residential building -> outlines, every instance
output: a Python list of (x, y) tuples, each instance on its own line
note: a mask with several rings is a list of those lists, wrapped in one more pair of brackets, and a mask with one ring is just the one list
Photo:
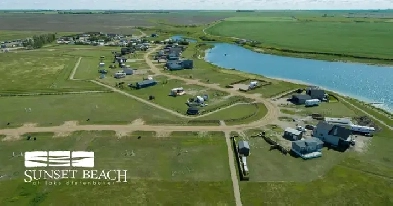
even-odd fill
[(317, 88), (307, 88), (306, 90), (306, 94), (310, 96), (311, 96), (312, 99), (316, 99), (323, 100), (325, 99), (326, 95), (325, 91)]
[(186, 113), (189, 115), (195, 115), (199, 114), (199, 109), (196, 107), (190, 107), (188, 108)]
[(324, 144), (320, 139), (313, 137), (308, 139), (293, 141), (292, 144), (292, 151), (299, 155), (300, 156), (304, 159), (308, 159), (322, 156), (322, 149)]
[(167, 69), (171, 71), (180, 70), (182, 70), (183, 69), (181, 64), (173, 63), (171, 63), (167, 65)]
[(183, 60), (181, 64), (182, 64), (182, 68), (185, 69), (193, 69), (193, 60)]
[(137, 82), (136, 85), (136, 87), (137, 89), (144, 88), (156, 85), (157, 83), (156, 81), (152, 80), (145, 80), (141, 82)]
[(284, 134), (284, 138), (294, 141), (302, 139), (302, 135), (303, 135), (302, 131), (300, 131), (289, 127), (285, 129)]
[(313, 136), (330, 145), (337, 147), (346, 147), (350, 145), (353, 141), (351, 137), (352, 133), (350, 129), (340, 125), (331, 124), (331, 123), (324, 121), (320, 121), (316, 126), (313, 131)]
[(133, 73), (133, 69), (127, 68), (123, 68), (123, 72), (127, 75), (132, 75)]
[(295, 104), (302, 105), (300, 104), (305, 104), (306, 100), (308, 100), (312, 99), (311, 96), (302, 94), (295, 94), (297, 95), (293, 95), (291, 101)]

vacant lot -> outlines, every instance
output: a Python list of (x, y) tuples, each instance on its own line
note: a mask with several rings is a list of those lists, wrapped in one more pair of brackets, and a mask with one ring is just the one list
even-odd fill
[(284, 109), (283, 113), (285, 113), (289, 114), (294, 113), (304, 115), (310, 115), (314, 113), (318, 113), (328, 117), (354, 117), (359, 115), (356, 113), (356, 109), (354, 112), (353, 108), (348, 107), (340, 102), (332, 102), (328, 103), (324, 102), (317, 106), (311, 107), (305, 107), (305, 105), (294, 105), (291, 103), (282, 107)]
[[(275, 21), (269, 22), (247, 21), (225, 21), (208, 29), (209, 33), (216, 35), (242, 38), (259, 41), (265, 46), (300, 51), (325, 52), (340, 54), (348, 54), (362, 56), (373, 57), (390, 58), (393, 53), (390, 49), (393, 45), (392, 41), (388, 41), (393, 30), (389, 23), (363, 23), (349, 22), (345, 23), (337, 22), (319, 22), (315, 21), (305, 22), (289, 22)], [(292, 38), (287, 38), (289, 33)]]
[[(83, 94), (61, 95), (30, 96), (24, 97), (0, 97), (0, 105), (2, 116), (0, 120), (0, 128), (6, 127), (9, 122), (11, 127), (20, 126), (25, 123), (36, 123), (40, 125), (60, 125), (67, 121), (78, 121), (82, 124), (126, 124), (138, 119), (142, 119), (148, 123), (150, 121), (169, 121), (179, 119), (163, 111), (152, 107), (120, 94), (114, 93), (104, 93), (100, 94)], [(25, 110), (25, 108), (31, 108), (31, 112)], [(86, 119), (90, 119), (87, 123)]]
[[(226, 145), (222, 133), (211, 133), (201, 134), (190, 132), (176, 132), (166, 137), (156, 137), (155, 132), (136, 132), (120, 139), (116, 138), (113, 132), (76, 132), (69, 137), (53, 139), (50, 134), (31, 134), (37, 137), (37, 141), (29, 141), (23, 140), (10, 142), (6, 142), (0, 146), (2, 160), (0, 170), (0, 175), (7, 175), (0, 183), (0, 204), (5, 205), (14, 204), (23, 205), (36, 203), (47, 204), (54, 204), (61, 198), (65, 204), (122, 204), (126, 202), (133, 205), (163, 202), (175, 205), (184, 205), (197, 203), (207, 205), (233, 205), (234, 199), (230, 179)], [(109, 186), (53, 186), (33, 186), (23, 182), (23, 158), (19, 157), (12, 158), (12, 152), (29, 151), (34, 150), (79, 150), (95, 151), (95, 169), (118, 169), (127, 170), (128, 182)], [(215, 157), (213, 161), (207, 157)]]
[(69, 77), (78, 59), (78, 56), (64, 55), (64, 51), (60, 50), (50, 50), (44, 49), (42, 50), (29, 52), (5, 53), (0, 55), (0, 60), (2, 63), (0, 66), (0, 70), (3, 74), (3, 81), (0, 82), (0, 92), (5, 93), (43, 92), (64, 91), (98, 90), (103, 90), (103, 88), (89, 82), (70, 82)]

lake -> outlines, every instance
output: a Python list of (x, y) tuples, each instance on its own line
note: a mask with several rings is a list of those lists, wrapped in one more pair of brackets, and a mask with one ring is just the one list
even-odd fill
[(383, 102), (383, 104), (378, 106), (392, 112), (393, 110), (393, 67), (382, 67), (364, 64), (354, 63), (331, 62), (318, 60), (286, 57), (265, 54), (254, 52), (237, 45), (224, 43), (216, 43), (214, 47), (206, 52), (205, 60), (223, 68), (232, 69), (262, 75), (268, 77), (296, 81), (318, 86), (345, 95), (368, 102)]

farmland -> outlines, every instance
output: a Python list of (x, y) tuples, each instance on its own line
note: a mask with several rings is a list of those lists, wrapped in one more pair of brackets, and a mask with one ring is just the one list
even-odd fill
[[(65, 186), (65, 182), (60, 186), (46, 186), (43, 181), (39, 187), (23, 182), (23, 160), (19, 157), (10, 158), (6, 155), (2, 155), (0, 174), (7, 175), (7, 179), (12, 176), (14, 180), (1, 180), (0, 185), (0, 201), (2, 205), (16, 204), (20, 205), (33, 204), (55, 204), (59, 198), (66, 199), (67, 204), (122, 204), (126, 202), (132, 204), (148, 204), (152, 202), (163, 202), (177, 204), (193, 204), (198, 202), (202, 204), (226, 204), (233, 205), (233, 199), (228, 197), (233, 196), (231, 189), (231, 183), (229, 178), (228, 159), (225, 154), (227, 149), (223, 138), (223, 133), (210, 133), (200, 134), (188, 132), (176, 132), (158, 137), (154, 132), (140, 132), (136, 131), (117, 140), (114, 132), (95, 132), (76, 132), (65, 138), (52, 139), (53, 134), (45, 133), (30, 134), (37, 137), (37, 141), (30, 141), (22, 140), (3, 143), (0, 146), (2, 153), (8, 155), (18, 151), (47, 150), (91, 150), (96, 152), (96, 169), (117, 169), (128, 170), (127, 177), (127, 182), (109, 186)], [(187, 187), (188, 193), (183, 194)], [(134, 155), (124, 155), (129, 152)], [(213, 162), (209, 157), (215, 157)], [(143, 136), (139, 140), (137, 136)], [(193, 188), (191, 192), (188, 188)]]
[[(393, 31), (389, 23), (383, 22), (360, 22), (350, 21), (345, 23), (332, 19), (329, 21), (319, 21), (321, 18), (314, 20), (303, 20), (291, 21), (279, 19), (268, 19), (261, 17), (259, 21), (255, 18), (237, 18), (224, 21), (206, 30), (213, 35), (242, 38), (261, 42), (261, 46), (267, 48), (272, 48), (285, 49), (294, 51), (315, 52), (335, 54), (346, 54), (356, 56), (379, 58), (389, 58), (393, 54), (390, 49), (393, 45), (387, 41)], [(291, 33), (291, 38), (287, 38), (287, 33)]]

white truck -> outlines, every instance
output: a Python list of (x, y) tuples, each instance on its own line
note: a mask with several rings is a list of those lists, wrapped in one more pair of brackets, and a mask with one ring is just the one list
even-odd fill
[(318, 99), (309, 99), (311, 100), (306, 100), (305, 103), (306, 108), (307, 107), (318, 106), (320, 102), (320, 100)]

